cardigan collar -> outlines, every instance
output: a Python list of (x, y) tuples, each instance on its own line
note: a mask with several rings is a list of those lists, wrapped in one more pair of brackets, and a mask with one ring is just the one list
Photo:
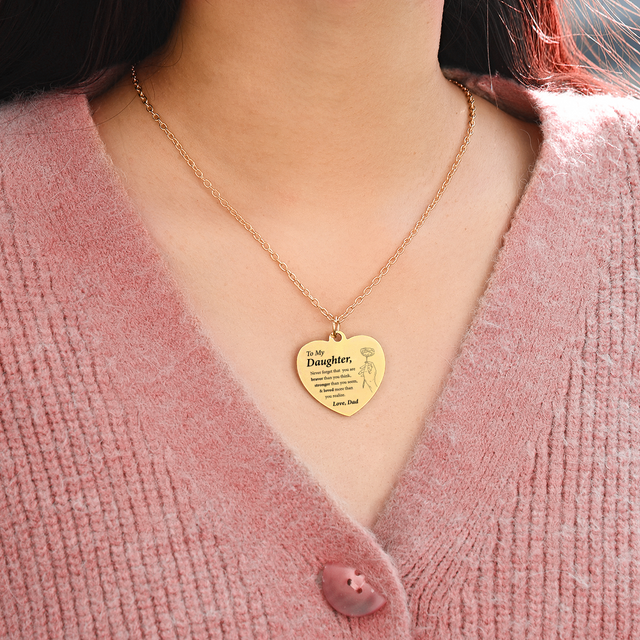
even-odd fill
[[(579, 212), (582, 175), (572, 179), (566, 155), (571, 134), (563, 103), (573, 98), (520, 91), (516, 97), (502, 99), (539, 114), (545, 139), (531, 180), (515, 212), (492, 275), (442, 393), (415, 450), (373, 531), (368, 531), (348, 516), (283, 444), (234, 377), (225, 361), (197, 326), (135, 210), (98, 137), (84, 96), (48, 98), (53, 115), (45, 130), (35, 128), (55, 177), (46, 184), (27, 184), (24, 195), (43, 213), (40, 222), (50, 243), (50, 254), (58, 257), (58, 278), (70, 283), (65, 295), (76, 298), (86, 320), (87, 337), (126, 412), (134, 414), (149, 448), (165, 452), (175, 473), (190, 486), (191, 500), (207, 514), (249, 539), (295, 546), (315, 572), (331, 561), (357, 567), (374, 581), (400, 613), (388, 637), (408, 635), (412, 592), (428, 593), (434, 602), (445, 596), (439, 590), (454, 573), (463, 579), (464, 550), (483, 543), (484, 535), (500, 515), (501, 504), (513, 496), (518, 475), (533, 464), (534, 444), (553, 419), (554, 389), (567, 383), (570, 362), (563, 355), (579, 328), (593, 270), (580, 256), (598, 249), (591, 227), (593, 213)], [(73, 158), (60, 147), (61, 133), (73, 137)], [(61, 192), (67, 194), (64, 206), (58, 204)]]

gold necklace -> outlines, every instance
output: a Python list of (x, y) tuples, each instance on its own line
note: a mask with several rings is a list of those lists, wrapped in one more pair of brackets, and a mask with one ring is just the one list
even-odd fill
[(469, 112), (467, 129), (460, 148), (446, 177), (432, 201), (394, 253), (362, 292), (340, 315), (331, 314), (309, 291), (262, 237), (221, 194), (205, 176), (153, 107), (144, 93), (136, 74), (135, 66), (131, 66), (131, 73), (133, 84), (146, 109), (203, 185), (225, 210), (248, 231), (297, 288), (332, 324), (332, 330), (327, 340), (315, 340), (304, 345), (299, 351), (297, 357), (297, 369), (302, 384), (312, 397), (328, 408), (342, 415), (351, 416), (365, 406), (376, 393), (385, 374), (385, 357), (381, 345), (371, 337), (363, 335), (347, 338), (340, 328), (341, 323), (356, 309), (380, 282), (403, 253), (442, 197), (458, 167), (467, 148), (474, 129), (476, 112), (474, 98), (465, 86), (452, 80), (465, 93)]

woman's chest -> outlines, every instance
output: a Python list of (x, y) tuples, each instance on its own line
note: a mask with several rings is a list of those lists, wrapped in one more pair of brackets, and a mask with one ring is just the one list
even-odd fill
[[(184, 232), (185, 227), (169, 232), (151, 227), (151, 233), (166, 259), (177, 286), (205, 334), (275, 432), (329, 492), (361, 523), (372, 527), (405, 467), (455, 360), (493, 266), (505, 220), (489, 234), (448, 225), (446, 217), (438, 222), (386, 277), (340, 326), (348, 340), (361, 334), (374, 338), (384, 352), (385, 365), (384, 377), (367, 386), (367, 379), (354, 371), (359, 393), (369, 401), (361, 410), (348, 417), (331, 410), (304, 387), (296, 368), (296, 357), (305, 344), (314, 342), (314, 358), (323, 360), (317, 344), (330, 344), (331, 323), (308, 301), (250, 237), (241, 233), (222, 238), (219, 228), (214, 234), (205, 228)], [(371, 268), (360, 250), (350, 253), (345, 243), (341, 259), (325, 260), (310, 247), (307, 261), (302, 253), (297, 256), (308, 276), (304, 284), (338, 316), (353, 300)], [(320, 375), (334, 385), (340, 382), (335, 373), (326, 376), (321, 365)]]

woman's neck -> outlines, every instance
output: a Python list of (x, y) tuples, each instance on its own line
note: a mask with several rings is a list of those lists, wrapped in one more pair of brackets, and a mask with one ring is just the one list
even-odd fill
[(268, 193), (281, 210), (288, 202), (298, 211), (329, 189), (335, 199), (375, 193), (377, 198), (393, 197), (400, 191), (438, 181), (459, 144), (466, 125), (466, 102), (462, 93), (443, 78), (437, 60), (441, 8), (439, 4), (412, 0), (279, 0), (266, 3), (262, 0), (186, 0), (170, 48), (142, 65), (139, 73), (146, 92), (162, 116), (181, 134), (195, 158), (204, 158), (222, 184), (251, 184), (255, 192)]

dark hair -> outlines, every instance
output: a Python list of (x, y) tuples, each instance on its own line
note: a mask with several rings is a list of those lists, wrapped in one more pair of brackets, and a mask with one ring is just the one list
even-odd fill
[(93, 82), (109, 68), (138, 61), (163, 45), (168, 39), (182, 0), (0, 0), (0, 100), (16, 94), (27, 94), (55, 88), (78, 87)]
[(588, 94), (602, 87), (593, 71), (593, 66), (578, 49), (562, 9), (562, 0), (445, 0), (439, 59), (442, 66), (460, 68), (479, 74), (501, 75), (529, 86), (570, 87)]
[[(182, 0), (6, 0), (0, 0), (0, 100), (56, 88), (89, 86), (109, 68), (140, 61), (163, 45), (168, 39)], [(439, 59), (442, 66), (458, 68), (480, 74), (498, 74), (526, 85), (573, 88), (586, 93), (602, 90), (605, 85), (593, 74), (594, 66), (577, 48), (558, 4), (561, 0), (445, 0)]]

